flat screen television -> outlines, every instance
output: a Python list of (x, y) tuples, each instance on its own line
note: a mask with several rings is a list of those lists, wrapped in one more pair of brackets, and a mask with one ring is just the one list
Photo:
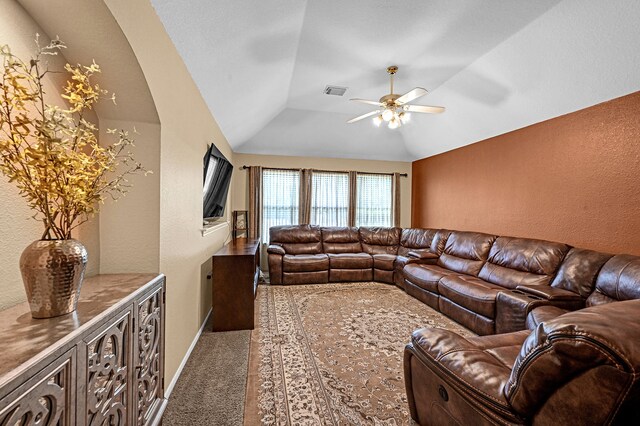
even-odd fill
[(232, 174), (233, 166), (212, 143), (208, 148), (203, 160), (204, 165), (203, 182), (203, 221), (205, 224), (217, 221), (224, 217), (226, 202)]

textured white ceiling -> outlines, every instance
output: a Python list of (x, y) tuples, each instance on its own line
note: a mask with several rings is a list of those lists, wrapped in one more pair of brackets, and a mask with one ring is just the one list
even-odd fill
[[(353, 0), (189, 1), (151, 0), (221, 128), (235, 151), (249, 153), (397, 160), (412, 160), (432, 155), (611, 99), (640, 89), (639, 71), (640, 1), (620, 0), (614, 4), (597, 0), (492, 0), (429, 0)], [(353, 97), (376, 99), (389, 92), (385, 68), (392, 63), (399, 66), (395, 87), (398, 94), (420, 85), (431, 92), (416, 103), (447, 106), (447, 111), (440, 115), (414, 115), (411, 123), (394, 131), (374, 127), (369, 120), (347, 125), (345, 120), (372, 110), (368, 106), (347, 101)], [(350, 87), (344, 97), (323, 95), (326, 84)]]

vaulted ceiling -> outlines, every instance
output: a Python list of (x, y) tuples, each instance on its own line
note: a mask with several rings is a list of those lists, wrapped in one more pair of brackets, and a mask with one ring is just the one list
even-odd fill
[[(410, 161), (433, 155), (640, 90), (640, 54), (637, 47), (640, 43), (640, 1), (621, 0), (614, 3), (597, 0), (271, 0), (193, 0), (186, 2), (151, 0), (160, 17), (234, 152), (248, 153)], [(350, 97), (376, 100), (389, 91), (387, 65), (399, 65), (394, 92), (403, 93), (417, 86), (429, 89), (429, 94), (414, 103), (446, 106), (446, 112), (439, 115), (415, 115), (411, 122), (399, 129), (375, 128), (369, 119), (348, 125), (347, 120), (376, 108), (348, 101)], [(344, 97), (323, 94), (326, 85), (348, 86)]]

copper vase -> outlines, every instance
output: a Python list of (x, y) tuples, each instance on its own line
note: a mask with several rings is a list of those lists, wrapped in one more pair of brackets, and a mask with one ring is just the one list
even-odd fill
[(33, 318), (50, 318), (70, 313), (75, 311), (85, 271), (88, 256), (85, 247), (79, 242), (73, 239), (64, 240), (38, 240), (29, 245), (22, 254), (20, 260), (20, 267), (27, 296)]

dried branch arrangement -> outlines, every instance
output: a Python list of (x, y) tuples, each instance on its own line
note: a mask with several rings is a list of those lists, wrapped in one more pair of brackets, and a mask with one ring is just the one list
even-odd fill
[(34, 219), (42, 221), (44, 228), (42, 239), (71, 239), (71, 231), (94, 215), (107, 196), (116, 199), (125, 194), (131, 186), (126, 177), (134, 173), (151, 173), (135, 160), (131, 152), (135, 141), (126, 130), (107, 129), (116, 140), (113, 144), (104, 147), (99, 144), (97, 126), (86, 118), (86, 114), (97, 102), (106, 97), (115, 102), (115, 96), (92, 82), (92, 77), (102, 71), (95, 62), (88, 66), (66, 64), (65, 71), (70, 77), (60, 93), (68, 104), (62, 107), (45, 102), (44, 80), (50, 72), (44, 59), (47, 55), (55, 55), (66, 46), (58, 38), (42, 48), (36, 36), (36, 52), (29, 61), (24, 61), (13, 54), (7, 45), (0, 46), (2, 65), (0, 84), (0, 169), (16, 186), (31, 208), (35, 210)]

